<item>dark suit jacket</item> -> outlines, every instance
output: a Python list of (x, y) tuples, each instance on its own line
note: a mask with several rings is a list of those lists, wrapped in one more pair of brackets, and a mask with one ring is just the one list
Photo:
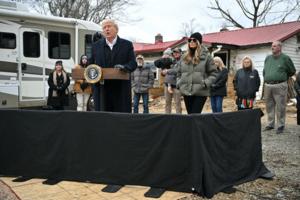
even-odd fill
[[(98, 83), (93, 86), (93, 96), (96, 110), (99, 111), (124, 112), (131, 113), (131, 80), (105, 80), (103, 86)], [(133, 46), (131, 42), (127, 40), (118, 37), (116, 43), (113, 48), (111, 52), (111, 56), (107, 57), (107, 51), (109, 51), (109, 48), (106, 42), (105, 38), (102, 39), (93, 44), (92, 53), (92, 57), (90, 61), (91, 64), (96, 64), (104, 68), (114, 67), (115, 65), (120, 64), (124, 66), (130, 73), (135, 70), (137, 66)]]

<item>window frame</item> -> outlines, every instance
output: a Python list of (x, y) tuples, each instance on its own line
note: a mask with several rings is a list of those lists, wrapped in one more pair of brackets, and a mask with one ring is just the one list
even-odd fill
[[(23, 36), (23, 52), (22, 52), (24, 57), (29, 58), (39, 58), (41, 55), (41, 38), (40, 33), (36, 32), (29, 31), (25, 31), (21, 34), (23, 34), (22, 38)], [(38, 36), (38, 56), (25, 55), (25, 42), (27, 42), (27, 41), (25, 38), (24, 40), (25, 36), (26, 33), (35, 34), (39, 35)]]
[(296, 40), (297, 44), (300, 44), (300, 34), (299, 32), (296, 36)]
[(14, 36), (14, 48), (2, 47), (0, 45), (0, 49), (16, 49), (17, 45), (17, 41), (16, 34), (11, 32), (2, 32), (1, 30), (0, 35), (5, 34), (10, 34)]
[[(84, 41), (84, 52), (86, 56), (87, 54), (88, 58), (89, 60), (92, 56), (92, 53), (93, 39), (93, 35), (91, 34), (85, 34)], [(87, 41), (86, 43), (87, 39), (87, 36), (90, 36), (91, 41), (90, 45), (91, 43), (91, 54), (89, 55), (88, 56), (87, 49)]]
[[(51, 59), (70, 59), (71, 57), (71, 34), (67, 32), (50, 31), (48, 33), (48, 58)], [(62, 43), (61, 42), (61, 35), (64, 34), (69, 36), (69, 45), (68, 43), (69, 47), (69, 53), (68, 57), (62, 57), (61, 54), (61, 47), (60, 47)], [(53, 56), (53, 52), (51, 48), (52, 46), (50, 44), (50, 35), (54, 33), (59, 35), (58, 38), (58, 56), (57, 58)], [(50, 56), (50, 51), (51, 53), (52, 56)]]

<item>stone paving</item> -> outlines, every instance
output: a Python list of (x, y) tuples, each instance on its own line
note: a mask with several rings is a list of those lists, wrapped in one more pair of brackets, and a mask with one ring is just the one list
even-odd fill
[[(0, 177), (1, 180), (11, 187), (14, 192), (23, 200), (150, 200), (154, 198), (144, 198), (144, 194), (150, 187), (134, 186), (126, 186), (122, 188), (116, 193), (105, 193), (100, 190), (107, 185), (100, 184), (86, 183), (66, 181), (62, 181), (55, 185), (46, 185), (41, 183), (45, 180), (43, 179), (31, 179), (25, 182), (13, 182), (12, 180), (17, 177)], [(177, 200), (185, 197), (189, 197), (192, 195), (188, 193), (183, 193), (170, 191), (166, 191), (158, 200)]]

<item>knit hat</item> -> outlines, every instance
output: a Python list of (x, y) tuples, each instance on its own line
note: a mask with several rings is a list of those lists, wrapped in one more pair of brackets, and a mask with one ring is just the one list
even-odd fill
[(61, 65), (62, 67), (62, 62), (63, 61), (60, 60), (56, 61), (55, 66), (57, 65)]
[(190, 38), (194, 38), (198, 40), (201, 45), (202, 43), (202, 35), (198, 32), (194, 32), (196, 33), (191, 34)]
[(174, 48), (172, 52), (174, 53), (175, 52), (182, 53), (182, 52), (181, 48), (177, 47), (175, 48)]
[(136, 59), (140, 59), (144, 60), (144, 57), (143, 56), (139, 54), (140, 55), (137, 55)]
[(172, 52), (171, 48), (167, 48), (163, 53), (163, 55), (165, 55), (172, 56)]

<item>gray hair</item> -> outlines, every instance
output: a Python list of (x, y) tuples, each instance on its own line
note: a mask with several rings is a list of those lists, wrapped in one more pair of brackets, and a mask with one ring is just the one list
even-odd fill
[(101, 23), (102, 27), (102, 29), (104, 25), (108, 23), (111, 23), (117, 30), (118, 32), (119, 29), (118, 24), (114, 21), (116, 20), (110, 19), (104, 19)]
[(277, 44), (278, 46), (282, 47), (282, 42), (280, 41), (274, 41), (273, 44)]

